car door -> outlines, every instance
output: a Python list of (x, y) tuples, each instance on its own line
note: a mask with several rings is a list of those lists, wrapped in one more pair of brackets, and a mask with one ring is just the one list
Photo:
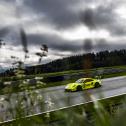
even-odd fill
[(85, 82), (84, 81), (86, 80), (82, 80), (82, 84), (80, 85), (82, 85), (82, 89), (85, 89)]
[(85, 89), (89, 89), (94, 87), (93, 80), (94, 79), (86, 79), (84, 83), (85, 83)]

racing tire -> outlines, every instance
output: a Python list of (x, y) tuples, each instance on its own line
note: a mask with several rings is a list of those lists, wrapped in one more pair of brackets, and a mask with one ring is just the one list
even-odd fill
[(95, 84), (95, 88), (97, 88), (101, 86), (97, 81)]
[(77, 86), (77, 91), (82, 91), (82, 86), (78, 85), (80, 86)]

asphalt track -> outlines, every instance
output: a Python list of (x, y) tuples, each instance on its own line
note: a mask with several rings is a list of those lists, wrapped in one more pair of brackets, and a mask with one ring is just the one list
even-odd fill
[[(16, 109), (15, 109), (18, 105), (20, 97), (25, 97), (23, 101), (22, 100), (20, 106), (25, 110), (26, 116), (29, 116), (36, 115), (48, 112), (62, 109), (78, 105), (87, 103), (93, 101), (91, 100), (96, 100), (108, 98), (116, 96), (123, 94), (126, 94), (126, 77), (124, 76), (122, 77), (117, 77), (105, 79), (102, 80), (102, 86), (99, 88), (92, 89), (76, 92), (64, 92), (64, 90), (65, 86), (59, 86), (42, 89), (37, 90), (33, 91), (35, 92), (35, 97), (31, 97), (27, 92), (23, 92), (17, 93), (19, 94), (14, 93), (10, 95), (0, 95), (0, 122), (12, 120), (16, 114)], [(14, 111), (9, 111), (11, 109)]]

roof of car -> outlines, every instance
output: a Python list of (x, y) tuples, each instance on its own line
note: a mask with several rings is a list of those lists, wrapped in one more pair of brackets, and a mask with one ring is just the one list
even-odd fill
[(82, 80), (91, 79), (95, 79), (93, 78), (79, 78)]

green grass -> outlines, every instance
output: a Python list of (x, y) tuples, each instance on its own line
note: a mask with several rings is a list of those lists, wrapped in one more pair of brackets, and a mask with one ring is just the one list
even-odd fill
[[(59, 82), (52, 82), (51, 84), (51, 82), (45, 85), (45, 87), (59, 86), (68, 84), (69, 83), (75, 82), (77, 79), (77, 78), (74, 79), (66, 80)], [(123, 73), (117, 73), (111, 74), (103, 75), (102, 79), (114, 77), (122, 76), (126, 76), (126, 72), (121, 72)]]
[(71, 79), (69, 80), (62, 81), (58, 82), (55, 82), (51, 83), (51, 82), (46, 84), (45, 87), (45, 88), (54, 86), (58, 86), (65, 85), (69, 83), (75, 82), (77, 79)]
[[(39, 84), (33, 85), (28, 86), (28, 88), (30, 88), (32, 90), (43, 88), (45, 88), (57, 86), (65, 85), (69, 83), (75, 82), (75, 81), (80, 78), (76, 77), (74, 78), (70, 78), (72, 79), (62, 81), (54, 82), (49, 82), (44, 85)], [(67, 75), (65, 74), (69, 75), (77, 73), (77, 74), (82, 73), (84, 73), (84, 70), (72, 70), (70, 71), (66, 71), (53, 73), (41, 74), (35, 76), (41, 76), (42, 76), (46, 78), (47, 77), (52, 76), (63, 75)], [(5, 87), (0, 89), (0, 94), (4, 94), (18, 92), (24, 91), (26, 90), (22, 88), (22, 89), (18, 87), (20, 86), (7, 86)], [(126, 72), (119, 72), (121, 73), (106, 74), (102, 75), (102, 79), (105, 78), (115, 77), (120, 76), (126, 76)], [(9, 82), (9, 78), (11, 80), (16, 80), (20, 79), (20, 80), (22, 79), (23, 81), (24, 77), (20, 78), (22, 77), (18, 78), (20, 77), (16, 78), (18, 77), (8, 77), (8, 78), (4, 78), (3, 81), (5, 81), (7, 79)], [(111, 68), (119, 68), (117, 69), (122, 68), (120, 69), (126, 68), (126, 66), (115, 66)], [(98, 70), (105, 69), (109, 69), (112, 67), (105, 67), (103, 68), (97, 68), (97, 71)], [(96, 70), (96, 69), (89, 69), (91, 70), (88, 70), (89, 73)], [(29, 75), (28, 78), (33, 78), (34, 76), (35, 75)], [(27, 77), (26, 75), (25, 79)]]
[(119, 72), (121, 73), (116, 73), (104, 75), (103, 78), (108, 78), (121, 76), (126, 76), (126, 72)]
[[(45, 77), (52, 76), (57, 76), (70, 74), (74, 74), (78, 73), (76, 74), (83, 73), (86, 71), (84, 70), (70, 70), (68, 71), (57, 72), (49, 73), (38, 74), (35, 76), (41, 76)], [(89, 69), (89, 71), (93, 71), (106, 69), (113, 68), (119, 68), (117, 69), (121, 68), (119, 69), (126, 68), (126, 65), (123, 66), (119, 66), (107, 67), (103, 67), (97, 68)]]
[[(42, 77), (40, 76), (45, 77), (56, 76), (65, 75), (74, 74), (78, 73), (76, 74), (83, 73), (86, 71), (84, 70), (70, 70), (68, 71), (57, 72), (49, 73), (38, 74), (34, 75), (35, 74), (31, 75), (27, 75), (24, 77), (14, 77), (16, 76), (8, 77), (1, 77), (0, 80), (6, 81), (10, 81), (23, 80), (26, 78), (30, 79), (35, 77), (38, 76)], [(122, 69), (125, 68), (126, 70), (126, 65), (122, 66), (118, 66), (108, 67), (104, 67), (89, 69), (90, 73), (91, 71), (100, 70), (112, 68)]]
[[(75, 82), (77, 79), (80, 79), (78, 78), (73, 78), (69, 80), (67, 80), (56, 82), (51, 82), (44, 85), (42, 85), (38, 84), (34, 85), (30, 86), (32, 85), (27, 86), (24, 88), (22, 88), (22, 89), (17, 86), (18, 87), (14, 86), (8, 86), (4, 88), (0, 89), (0, 93), (1, 95), (9, 93), (14, 93), (24, 91), (28, 89), (32, 90), (45, 88), (59, 86), (66, 85), (66, 84)], [(126, 72), (123, 72), (119, 73), (109, 74), (103, 75), (102, 79), (114, 77), (121, 76), (126, 76)]]

